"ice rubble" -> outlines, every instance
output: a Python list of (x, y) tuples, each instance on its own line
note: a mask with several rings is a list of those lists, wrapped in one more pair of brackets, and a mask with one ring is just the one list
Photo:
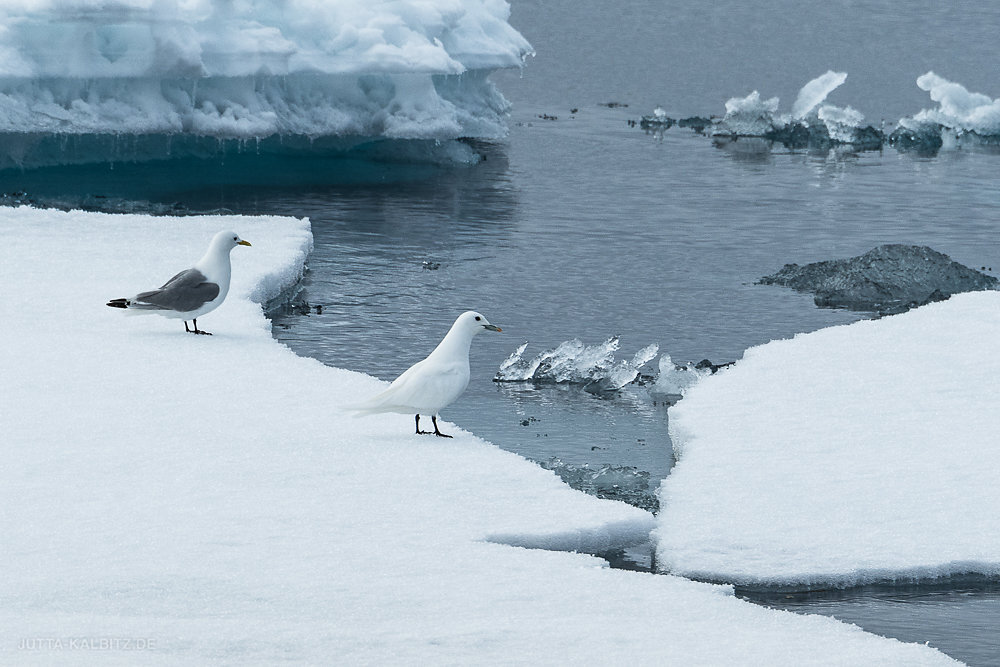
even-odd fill
[(940, 103), (939, 108), (923, 111), (899, 121), (895, 130), (887, 136), (883, 129), (863, 125), (863, 115), (854, 108), (824, 104), (827, 96), (846, 81), (847, 73), (830, 71), (808, 82), (800, 91), (790, 114), (778, 114), (779, 98), (762, 99), (757, 90), (744, 97), (727, 100), (725, 117), (708, 119), (694, 118), (677, 121), (662, 112), (642, 117), (638, 125), (648, 131), (662, 132), (675, 124), (694, 127), (700, 134), (707, 127), (719, 143), (751, 137), (779, 142), (791, 148), (826, 148), (843, 145), (856, 150), (878, 150), (888, 143), (899, 149), (933, 153), (944, 147), (1000, 145), (1000, 98), (994, 100), (983, 94), (970, 92), (962, 86), (929, 72), (916, 79), (918, 87), (930, 93), (932, 100)]
[(964, 293), (896, 316), (825, 329), (753, 348), (734, 366), (699, 383), (670, 412), (670, 432), (678, 462), (659, 490), (658, 560), (664, 570), (683, 575), (742, 584), (808, 587), (847, 586), (872, 582), (924, 580), (972, 573), (1000, 577), (1000, 531), (995, 529), (1000, 496), (994, 473), (1000, 466), (1000, 439), (996, 427), (996, 379), (1000, 373), (1000, 294), (992, 291)]
[[(114, 153), (114, 136), (180, 135), (220, 141), (293, 137), (353, 137), (354, 143), (375, 138), (440, 140), (461, 137), (502, 137), (507, 103), (486, 76), (495, 69), (519, 66), (532, 47), (507, 22), (510, 7), (501, 0), (413, 0), (393, 1), (255, 0), (237, 3), (208, 0), (120, 0), (103, 4), (84, 0), (21, 0), (0, 6), (0, 148), (22, 164), (54, 157), (49, 135), (97, 137), (97, 148)], [(212, 140), (173, 143), (172, 154), (212, 152)], [(147, 151), (156, 155), (159, 144), (152, 142)], [(274, 151), (284, 145), (271, 140)]]
[(816, 306), (876, 312), (883, 315), (903, 312), (911, 308), (946, 299), (955, 293), (998, 288), (998, 279), (953, 261), (950, 257), (925, 246), (885, 244), (854, 258), (816, 262), (805, 265), (787, 264), (776, 274), (760, 278), (756, 284), (780, 285), (814, 293)]
[(930, 71), (917, 79), (917, 86), (930, 93), (931, 99), (939, 104), (938, 109), (926, 109), (911, 117), (900, 119), (897, 128), (890, 137), (890, 141), (899, 147), (930, 151), (936, 150), (945, 146), (970, 145), (1000, 145), (1000, 98), (994, 100), (983, 94), (969, 92), (964, 86), (949, 81)]
[(658, 344), (651, 344), (637, 351), (631, 359), (615, 360), (614, 356), (620, 345), (619, 337), (614, 336), (599, 344), (588, 346), (577, 339), (565, 341), (555, 348), (543, 351), (530, 358), (523, 356), (529, 342), (523, 343), (502, 363), (494, 377), (494, 383), (529, 382), (539, 384), (563, 384), (578, 385), (586, 391), (594, 393), (615, 392), (632, 383), (646, 384), (649, 392), (666, 397), (668, 401), (678, 399), (701, 378), (729, 364), (716, 365), (706, 359), (694, 364), (676, 365), (666, 352), (659, 357), (655, 376), (643, 372), (643, 367), (655, 358), (659, 350)]
[[(0, 208), (0, 264), (7, 301), (0, 357), (5, 389), (0, 421), (5, 457), (0, 472), (0, 566), (5, 576), (0, 663), (79, 663), (83, 653), (47, 649), (17, 650), (20, 637), (134, 637), (154, 640), (149, 651), (102, 651), (100, 660), (114, 664), (325, 663), (333, 656), (345, 663), (465, 664), (502, 662), (519, 655), (539, 664), (629, 659), (638, 664), (829, 664), (939, 665), (956, 663), (932, 648), (878, 637), (829, 618), (777, 612), (735, 599), (731, 588), (606, 568), (603, 561), (583, 554), (512, 548), (489, 540), (559, 549), (595, 550), (645, 540), (654, 520), (646, 511), (572, 491), (551, 472), (461, 432), (448, 441), (415, 437), (409, 417), (352, 420), (337, 407), (385, 385), (375, 379), (299, 358), (273, 340), (259, 304), (295, 282), (311, 242), (307, 221), (272, 218), (154, 218)], [(108, 296), (141, 285), (199, 254), (205, 239), (221, 227), (234, 227), (255, 246), (234, 258), (233, 286), (226, 303), (211, 315), (214, 337), (190, 337), (162, 318), (126, 318), (103, 305)]]
[(620, 347), (619, 337), (614, 336), (599, 344), (588, 347), (578, 339), (567, 340), (555, 348), (544, 351), (527, 360), (524, 356), (528, 343), (523, 343), (502, 363), (494, 378), (495, 382), (565, 383), (582, 385), (585, 390), (595, 392), (615, 391), (631, 383), (639, 376), (641, 367), (654, 358), (659, 349), (657, 344), (651, 344), (637, 351), (631, 360), (614, 360), (614, 354)]
[(762, 101), (757, 90), (744, 98), (732, 98), (726, 102), (726, 115), (713, 126), (712, 134), (716, 137), (762, 137), (794, 148), (815, 147), (822, 148), (846, 143), (860, 149), (880, 148), (884, 142), (884, 133), (870, 126), (862, 127), (863, 115), (849, 106), (843, 108), (823, 103), (826, 97), (846, 81), (847, 73), (829, 71), (804, 85), (800, 91), (789, 116), (778, 114), (779, 99), (774, 97)]

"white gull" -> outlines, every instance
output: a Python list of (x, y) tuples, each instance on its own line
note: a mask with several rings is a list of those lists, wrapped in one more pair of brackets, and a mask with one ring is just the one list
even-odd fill
[(391, 412), (415, 415), (416, 434), (430, 434), (430, 431), (421, 431), (419, 427), (420, 414), (431, 415), (435, 436), (450, 437), (439, 430), (436, 420), (440, 410), (454, 402), (466, 390), (470, 377), (469, 353), (473, 337), (484, 331), (502, 331), (499, 327), (490, 324), (484, 316), (474, 311), (467, 311), (460, 315), (437, 347), (424, 359), (416, 363), (396, 378), (386, 390), (364, 402), (351, 408), (360, 415)]

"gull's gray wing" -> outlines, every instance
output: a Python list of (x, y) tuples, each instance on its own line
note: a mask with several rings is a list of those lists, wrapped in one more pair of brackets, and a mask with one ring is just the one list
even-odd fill
[(191, 268), (179, 273), (166, 282), (161, 288), (141, 293), (135, 296), (133, 307), (187, 312), (195, 310), (217, 297), (220, 292), (220, 286), (209, 281), (199, 270)]

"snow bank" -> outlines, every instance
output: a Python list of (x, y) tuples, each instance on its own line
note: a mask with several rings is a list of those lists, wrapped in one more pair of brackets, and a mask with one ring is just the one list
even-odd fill
[[(272, 339), (258, 302), (287, 288), (298, 276), (311, 241), (307, 221), (273, 218), (165, 218), (0, 209), (0, 266), (6, 300), (0, 358), (5, 388), (0, 421), (5, 460), (0, 469), (0, 569), (4, 574), (0, 627), (0, 662), (14, 664), (80, 663), (97, 659), (79, 640), (128, 639), (147, 648), (101, 650), (101, 663), (211, 664), (342, 663), (386, 664), (557, 663), (620, 660), (635, 664), (829, 664), (950, 664), (934, 649), (877, 637), (831, 619), (771, 611), (733, 598), (731, 588), (611, 569), (591, 555), (514, 548), (492, 540), (586, 550), (645, 538), (654, 518), (640, 509), (579, 494), (558, 481), (553, 473), (460, 431), (453, 441), (415, 436), (407, 415), (351, 419), (339, 407), (384, 385), (374, 379), (297, 357)], [(129, 316), (104, 306), (105, 301), (155, 283), (200, 255), (208, 238), (221, 227), (233, 228), (255, 245), (233, 251), (234, 281), (227, 303), (203, 319), (214, 337), (188, 336), (176, 320)], [(443, 328), (454, 314), (440, 313)]]
[[(444, 140), (465, 136), (491, 138), (504, 135), (507, 103), (486, 76), (495, 69), (519, 66), (532, 47), (507, 22), (510, 7), (501, 0), (406, 0), (398, 1), (254, 0), (247, 2), (221, 2), (213, 0), (20, 0), (0, 6), (0, 148), (29, 166), (40, 160), (46, 132), (61, 135), (184, 135), (222, 139), (259, 139), (272, 136), (343, 137)], [(115, 144), (104, 141), (99, 149), (113, 154)], [(208, 142), (195, 152), (210, 151)]]
[(996, 426), (996, 379), (1000, 370), (1000, 293), (967, 293), (893, 317), (830, 328), (748, 350), (742, 362), (696, 384), (670, 412), (670, 428), (678, 462), (660, 488), (661, 511), (657, 533), (659, 564), (671, 573), (749, 585), (846, 586), (878, 581), (926, 579), (971, 573), (1000, 576), (1000, 535), (996, 521), (1000, 492), (995, 480), (1000, 463), (1000, 438)]

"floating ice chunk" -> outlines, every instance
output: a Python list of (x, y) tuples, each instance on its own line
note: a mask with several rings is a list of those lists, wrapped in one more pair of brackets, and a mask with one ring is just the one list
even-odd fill
[(726, 114), (722, 121), (721, 125), (728, 134), (734, 134), (744, 136), (763, 136), (774, 128), (774, 115), (777, 111), (780, 98), (774, 97), (764, 100), (760, 99), (760, 94), (756, 90), (744, 98), (731, 98), (726, 103)]
[[(975, 122), (985, 116), (990, 115), (990, 111), (1000, 114), (1000, 100), (994, 100), (983, 94), (970, 92), (963, 86), (957, 83), (951, 82), (931, 72), (928, 72), (917, 79), (918, 87), (930, 93), (931, 99), (940, 103), (939, 113), (943, 116), (953, 118), (962, 123)], [(996, 118), (992, 118), (995, 124)]]
[(832, 141), (843, 143), (852, 143), (857, 138), (857, 132), (863, 121), (863, 114), (849, 106), (842, 108), (831, 105), (822, 105), (817, 112), (817, 117), (825, 126)]
[(636, 352), (632, 359), (628, 361), (617, 361), (600, 381), (601, 388), (609, 390), (617, 390), (632, 382), (638, 377), (641, 367), (656, 357), (659, 348), (658, 344), (651, 344)]
[(712, 373), (711, 367), (705, 368), (696, 368), (691, 362), (684, 366), (677, 366), (668, 354), (662, 354), (658, 363), (659, 372), (655, 384), (651, 387), (650, 392), (674, 396), (683, 396), (686, 391), (704, 377)]
[(914, 115), (900, 120), (890, 140), (898, 147), (934, 152), (943, 147), (957, 147), (967, 143), (980, 143), (995, 144), (1000, 141), (1000, 98), (994, 100), (983, 94), (970, 92), (964, 86), (947, 80), (930, 71), (916, 79), (918, 87), (930, 93), (931, 99), (939, 103), (938, 109), (925, 109)]
[(615, 391), (634, 381), (639, 375), (641, 367), (656, 356), (659, 345), (653, 344), (639, 350), (632, 359), (615, 361), (614, 354), (619, 349), (619, 339), (616, 335), (597, 345), (587, 346), (577, 339), (563, 342), (556, 348), (544, 351), (529, 359), (524, 358), (527, 342), (518, 347), (500, 366), (494, 378), (495, 382), (521, 382), (582, 384), (589, 391)]
[(592, 467), (588, 464), (578, 465), (567, 463), (555, 456), (546, 461), (537, 463), (542, 467), (552, 471), (571, 487), (599, 498), (622, 501), (654, 513), (659, 510), (659, 501), (654, 490), (650, 489), (650, 474), (632, 466), (617, 466), (608, 464)]
[(886, 139), (882, 131), (871, 127), (862, 127), (863, 115), (851, 107), (842, 108), (823, 104), (827, 96), (846, 80), (847, 74), (829, 71), (809, 82), (801, 89), (790, 116), (777, 114), (779, 98), (761, 99), (757, 90), (745, 98), (732, 98), (726, 104), (726, 115), (715, 127), (712, 134), (723, 142), (735, 137), (760, 137), (781, 143), (791, 148), (828, 148), (837, 144), (849, 144), (858, 149), (879, 149)]
[(773, 97), (766, 100), (761, 100), (758, 91), (754, 90), (751, 94), (744, 98), (731, 98), (726, 103), (726, 107), (727, 115), (746, 114), (774, 114), (777, 110), (779, 103), (779, 98)]
[(792, 109), (791, 115), (793, 119), (799, 120), (805, 118), (821, 104), (832, 91), (844, 83), (847, 77), (847, 73), (830, 71), (808, 82), (800, 91)]

